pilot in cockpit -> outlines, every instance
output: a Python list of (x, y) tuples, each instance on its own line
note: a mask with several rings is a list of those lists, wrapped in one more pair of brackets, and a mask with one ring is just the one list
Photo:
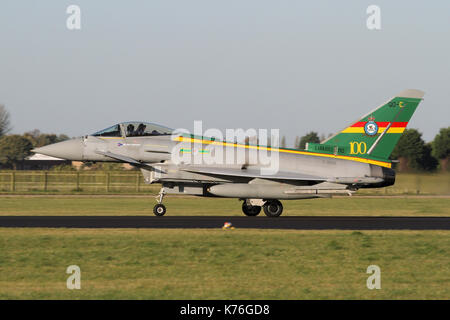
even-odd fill
[(133, 124), (129, 124), (127, 127), (127, 134), (125, 135), (129, 136), (132, 136), (134, 132), (134, 126)]
[(146, 124), (145, 126), (142, 122), (141, 125), (140, 123), (136, 131), (136, 135), (140, 136), (144, 135), (144, 130), (145, 132)]

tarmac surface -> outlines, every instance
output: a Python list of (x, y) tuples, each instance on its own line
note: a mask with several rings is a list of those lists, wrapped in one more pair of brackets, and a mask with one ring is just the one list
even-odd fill
[(0, 216), (0, 228), (6, 227), (29, 228), (211, 228), (222, 228), (225, 222), (230, 222), (236, 228), (269, 229), (319, 230), (450, 230), (450, 217), (374, 217), (324, 216), (303, 216), (270, 218), (263, 216), (254, 217), (238, 216), (227, 217), (223, 216), (166, 216), (162, 217), (150, 216)]

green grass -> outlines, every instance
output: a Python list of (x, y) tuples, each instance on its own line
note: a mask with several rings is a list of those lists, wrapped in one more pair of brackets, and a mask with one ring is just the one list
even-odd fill
[[(283, 216), (306, 215), (383, 216), (450, 216), (450, 198), (384, 197), (367, 198), (353, 196), (355, 197), (338, 197), (330, 199), (293, 200), (283, 201), (284, 209)], [(153, 215), (152, 208), (156, 202), (153, 196), (143, 197), (97, 196), (93, 197), (83, 196), (53, 196), (0, 196), (0, 215)], [(166, 215), (206, 215), (239, 216), (243, 215), (241, 208), (241, 202), (236, 199), (209, 198), (168, 196), (163, 200), (168, 210)]]
[[(269, 230), (152, 230), (0, 229), (0, 299), (289, 299), (448, 299), (450, 295), (450, 233), (442, 231), (363, 231), (291, 231)], [(66, 285), (66, 267), (74, 264), (81, 268), (81, 290), (67, 290)], [(374, 264), (381, 268), (381, 290), (370, 290), (366, 289), (367, 267)]]
[[(262, 230), (128, 229), (16, 229), (0, 228), (0, 299), (450, 299), (450, 231), (304, 231)], [(0, 196), (0, 215), (150, 215), (155, 202), (152, 196)], [(450, 216), (450, 198), (390, 197), (338, 197), (333, 199), (283, 201), (286, 216), (302, 215)], [(182, 197), (166, 197), (167, 215), (241, 215), (241, 202), (235, 199), (225, 199)], [(81, 267), (82, 290), (67, 290), (65, 269), (70, 265), (77, 265)], [(381, 268), (381, 290), (366, 289), (367, 267), (374, 264)]]

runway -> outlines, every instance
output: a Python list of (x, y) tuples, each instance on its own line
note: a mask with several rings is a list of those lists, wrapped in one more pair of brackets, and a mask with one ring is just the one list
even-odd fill
[(225, 222), (231, 222), (234, 228), (269, 229), (319, 230), (450, 230), (450, 217), (374, 217), (324, 216), (303, 216), (270, 218), (263, 216), (256, 217), (236, 216), (229, 217), (221, 216), (167, 216), (163, 217), (147, 216), (0, 216), (0, 228), (19, 228), (23, 227), (28, 228), (202, 228), (217, 229), (222, 227)]

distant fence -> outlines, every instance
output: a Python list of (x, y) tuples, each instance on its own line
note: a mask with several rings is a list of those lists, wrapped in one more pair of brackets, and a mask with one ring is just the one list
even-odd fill
[(0, 192), (7, 192), (78, 192), (107, 193), (111, 192), (115, 193), (122, 192), (132, 193), (149, 192), (154, 192), (159, 190), (160, 186), (156, 185), (149, 185), (144, 183), (143, 174), (139, 171), (37, 171), (11, 171), (5, 172), (0, 171)]
[[(0, 171), (0, 192), (9, 193), (32, 193), (47, 192), (70, 193), (78, 192), (83, 193), (157, 193), (161, 185), (149, 185), (144, 183), (143, 177), (140, 171)], [(360, 189), (357, 194), (389, 195), (416, 194), (450, 195), (450, 174), (398, 174), (395, 185), (387, 188), (373, 189)]]

